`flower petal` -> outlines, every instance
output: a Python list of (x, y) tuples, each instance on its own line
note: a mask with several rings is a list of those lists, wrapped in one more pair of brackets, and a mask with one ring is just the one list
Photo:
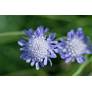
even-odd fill
[(44, 61), (44, 65), (47, 65), (47, 57), (45, 57)]
[(33, 30), (31, 29), (27, 30), (26, 32), (26, 30), (24, 31), (25, 33), (28, 37), (32, 37), (33, 34)]
[(36, 70), (39, 70), (39, 63), (37, 61), (36, 66)]
[(83, 39), (84, 37), (83, 29), (82, 28), (78, 28), (76, 34), (79, 38)]
[(27, 59), (26, 62), (26, 63), (30, 63), (31, 59)]
[(31, 65), (32, 66), (34, 66), (35, 62), (36, 61), (32, 60)]
[(22, 53), (20, 57), (21, 59), (26, 60), (30, 59), (29, 55), (27, 54), (29, 53), (23, 52)]
[(34, 34), (39, 37), (40, 36), (42, 36), (46, 31), (47, 33), (48, 29), (41, 26), (39, 26), (36, 30), (36, 32)]
[(52, 58), (56, 58), (56, 54), (50, 49), (49, 48), (50, 57)]
[(74, 30), (70, 30), (72, 31), (68, 32), (67, 37), (68, 40), (71, 40), (74, 36), (75, 35)]
[(43, 29), (44, 31), (43, 27), (38, 27), (36, 30), (35, 35), (39, 37), (41, 35), (43, 35)]
[(72, 61), (72, 58), (70, 57), (65, 59), (65, 63), (68, 63)]
[(81, 64), (82, 63), (86, 60), (85, 59), (83, 56), (79, 56), (76, 58), (77, 62)]
[(54, 48), (54, 50), (57, 54), (59, 51), (59, 49), (58, 48)]
[(54, 40), (56, 36), (56, 33), (51, 33), (47, 39), (48, 40)]
[(92, 54), (92, 50), (90, 46), (89, 48), (86, 49), (84, 54)]
[(18, 42), (18, 43), (20, 46), (24, 46), (26, 43), (26, 41), (22, 39), (21, 38)]

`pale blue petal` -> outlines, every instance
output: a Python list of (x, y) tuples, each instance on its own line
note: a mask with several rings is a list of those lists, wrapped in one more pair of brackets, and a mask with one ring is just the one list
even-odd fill
[(59, 42), (57, 41), (50, 41), (51, 44), (57, 44)]
[(50, 57), (52, 58), (56, 58), (56, 54), (50, 49), (49, 48)]
[(45, 57), (44, 61), (44, 65), (47, 65), (47, 57)]
[(79, 38), (83, 39), (84, 37), (83, 29), (82, 28), (78, 28), (76, 32), (76, 34)]
[(65, 59), (65, 63), (68, 63), (72, 61), (72, 57), (67, 58)]
[(43, 29), (44, 31), (43, 27), (38, 27), (36, 30), (35, 34), (36, 36), (40, 36), (43, 35)]
[(39, 26), (36, 30), (35, 34), (36, 36), (40, 36), (44, 35), (44, 33), (48, 31), (48, 29), (41, 26)]
[(35, 61), (33, 60), (32, 59), (31, 66), (34, 66), (35, 65)]
[(24, 46), (26, 43), (26, 41), (22, 39), (21, 38), (18, 42), (18, 43), (20, 46)]
[(85, 54), (92, 54), (92, 51), (89, 49), (88, 48), (85, 52)]
[(32, 37), (33, 34), (33, 30), (31, 29), (27, 30), (26, 32), (26, 30), (24, 31), (25, 33), (28, 37)]
[(56, 48), (53, 50), (57, 53), (59, 53), (59, 49), (57, 48)]
[(51, 33), (47, 39), (48, 40), (54, 40), (56, 36), (56, 33)]
[(81, 64), (82, 63), (86, 60), (85, 59), (83, 56), (80, 56), (76, 57), (77, 62)]
[(36, 66), (36, 70), (39, 70), (39, 63), (37, 61)]
[(67, 37), (68, 40), (74, 39), (73, 38), (75, 34), (74, 30), (70, 30), (72, 31), (68, 32)]
[(31, 59), (27, 59), (26, 62), (26, 63), (30, 63)]

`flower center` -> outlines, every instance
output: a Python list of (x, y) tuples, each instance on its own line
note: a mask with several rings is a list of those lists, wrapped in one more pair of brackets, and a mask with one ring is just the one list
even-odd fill
[(82, 40), (77, 37), (76, 36), (73, 40), (69, 41), (69, 43), (68, 44), (71, 51), (74, 56), (81, 55), (79, 54), (84, 53), (87, 46), (86, 45)]
[(48, 53), (48, 49), (49, 47), (47, 42), (44, 37), (40, 37), (33, 39), (32, 43), (30, 47), (31, 49), (31, 53), (32, 55), (35, 59), (40, 61), (46, 57), (47, 57)]

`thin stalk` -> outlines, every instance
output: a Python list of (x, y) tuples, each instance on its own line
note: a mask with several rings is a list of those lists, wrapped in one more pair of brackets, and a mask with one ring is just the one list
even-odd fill
[(3, 32), (5, 33), (0, 33), (0, 37), (11, 36), (23, 35), (23, 32)]
[(92, 60), (92, 57), (90, 60), (86, 62), (81, 65), (80, 66), (77, 70), (72, 76), (77, 76), (81, 74), (81, 73), (85, 68)]

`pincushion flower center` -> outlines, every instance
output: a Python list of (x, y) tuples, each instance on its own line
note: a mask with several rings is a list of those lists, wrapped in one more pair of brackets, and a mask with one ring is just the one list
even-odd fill
[(71, 51), (72, 49), (72, 54), (75, 56), (80, 54), (84, 52), (85, 52), (86, 47), (87, 47), (85, 43), (80, 39), (77, 37), (76, 37), (70, 41), (69, 44)]
[(39, 38), (35, 38), (32, 42), (31, 47), (30, 45), (31, 50), (31, 54), (36, 58), (39, 60), (43, 59), (43, 58), (47, 57), (48, 53), (48, 47), (49, 47), (47, 42), (44, 37), (37, 37)]

